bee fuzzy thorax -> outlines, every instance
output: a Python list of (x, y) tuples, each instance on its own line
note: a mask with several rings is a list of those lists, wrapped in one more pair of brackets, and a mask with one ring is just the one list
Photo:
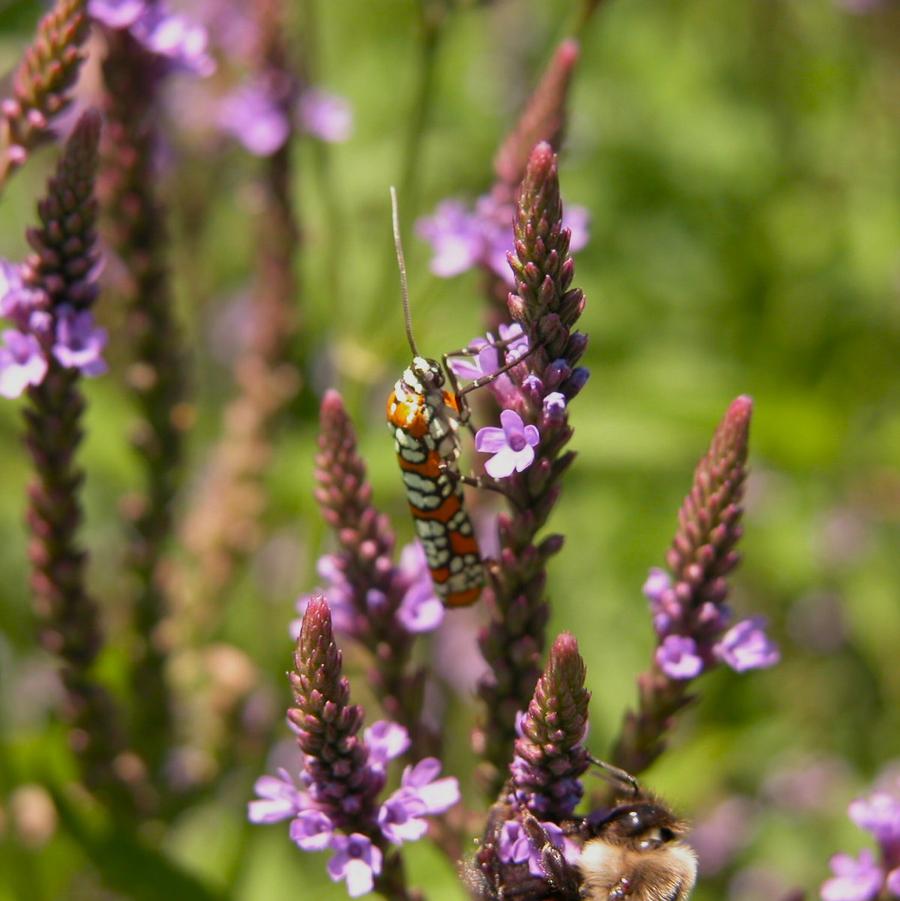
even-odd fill
[(618, 805), (591, 826), (592, 836), (585, 841), (579, 861), (583, 884), (583, 897), (592, 901), (687, 901), (695, 884), (698, 866), (695, 852), (680, 839), (686, 829), (686, 824), (676, 818), (667, 807), (655, 800), (641, 799)]

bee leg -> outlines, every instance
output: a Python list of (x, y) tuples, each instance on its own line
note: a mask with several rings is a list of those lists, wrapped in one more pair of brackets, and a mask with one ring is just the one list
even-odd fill
[(631, 887), (631, 880), (626, 876), (622, 876), (610, 890), (608, 897), (609, 901), (622, 901), (629, 896)]

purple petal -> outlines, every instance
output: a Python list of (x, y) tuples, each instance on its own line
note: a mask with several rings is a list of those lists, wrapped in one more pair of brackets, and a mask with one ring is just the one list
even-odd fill
[(524, 423), (521, 417), (515, 410), (505, 409), (500, 412), (500, 421), (508, 441), (514, 437), (523, 435), (524, 429)]
[(879, 892), (882, 884), (883, 874), (877, 865), (871, 852), (863, 849), (857, 860), (846, 854), (839, 854), (832, 857), (830, 864), (835, 876), (824, 883), (819, 894), (824, 901), (871, 901)]
[(228, 95), (220, 102), (218, 120), (221, 128), (238, 139), (251, 154), (264, 157), (271, 155), (283, 146), (290, 133), (290, 121), (262, 84), (248, 84)]
[(485, 471), (494, 479), (501, 479), (510, 476), (516, 469), (517, 454), (508, 447), (503, 447), (501, 450), (488, 460), (484, 464)]
[(679, 635), (669, 635), (662, 642), (657, 649), (655, 657), (657, 663), (660, 667), (670, 678), (678, 680), (692, 679), (702, 672), (703, 666), (703, 661), (696, 652), (696, 644), (692, 638)]
[(330, 819), (319, 810), (309, 809), (300, 812), (296, 818), (290, 823), (289, 832), (290, 837), (302, 850), (311, 851), (320, 851), (330, 847), (334, 836), (334, 828)]
[(145, 10), (146, 6), (146, 0), (90, 0), (88, 7), (89, 15), (97, 21), (113, 29), (123, 29), (132, 25)]
[(763, 617), (755, 617), (735, 624), (714, 647), (714, 652), (720, 659), (737, 672), (742, 672), (757, 668), (766, 668), (775, 665), (781, 659), (778, 647), (765, 633), (764, 629), (766, 622)]
[(406, 728), (389, 720), (379, 720), (365, 730), (364, 737), (369, 750), (370, 762), (384, 764), (402, 754), (408, 749), (410, 742), (409, 734)]
[(345, 98), (318, 88), (309, 88), (302, 94), (298, 108), (299, 117), (304, 130), (308, 133), (326, 142), (344, 142), (351, 136), (353, 125), (353, 114), (350, 104)]
[(496, 453), (507, 448), (507, 441), (505, 432), (502, 428), (492, 427), (483, 427), (476, 432), (475, 441), (476, 451), (488, 453)]

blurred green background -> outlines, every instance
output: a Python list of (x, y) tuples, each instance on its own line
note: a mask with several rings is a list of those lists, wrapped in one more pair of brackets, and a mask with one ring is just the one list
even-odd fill
[[(703, 879), (695, 898), (761, 901), (800, 885), (815, 898), (832, 852), (862, 848), (868, 841), (845, 817), (846, 807), (900, 751), (900, 379), (900, 4), (892, 0), (858, 14), (829, 1), (608, 0), (583, 31), (560, 173), (564, 200), (588, 207), (592, 216), (591, 241), (576, 259), (576, 283), (586, 291), (591, 380), (571, 409), (578, 457), (550, 526), (568, 539), (551, 572), (552, 632), (574, 630), (587, 661), (592, 701), (591, 749), (603, 757), (652, 652), (653, 636), (640, 588), (649, 566), (661, 564), (694, 466), (732, 397), (748, 392), (755, 400), (743, 565), (732, 582), (736, 613), (768, 615), (784, 657), (776, 669), (741, 676), (723, 669), (702, 679), (700, 703), (679, 719), (670, 750), (645, 780), (699, 825), (727, 798), (738, 813), (718, 832), (735, 840), (723, 866)], [(426, 95), (417, 5), (410, 1), (307, 3), (296, 10), (296, 49), (312, 81), (347, 96), (355, 110), (355, 132), (342, 146), (300, 144), (295, 192), (303, 229), (298, 357), (306, 383), (279, 435), (268, 481), (267, 542), (219, 600), (224, 619), (220, 638), (244, 649), (257, 664), (275, 710), (285, 708), (294, 599), (316, 583), (315, 558), (330, 545), (311, 495), (318, 395), (330, 383), (343, 390), (357, 426), (377, 500), (405, 541), (411, 535), (383, 413), (384, 398), (407, 358), (389, 231), (387, 185), (399, 182), (406, 229), (448, 195), (472, 199), (491, 185), (491, 157), (553, 50), (577, 18), (578, 4), (555, 0), (515, 0), (455, 9), (442, 26)], [(100, 897), (84, 854), (64, 827), (35, 842), (14, 817), (16, 788), (71, 767), (51, 711), (48, 663), (34, 648), (22, 523), (27, 472), (16, 402), (0, 406), (0, 584), (0, 900)], [(252, 271), (245, 188), (257, 164), (234, 146), (209, 159), (190, 158), (176, 134), (179, 190), (173, 198), (174, 260), (181, 316), (192, 347), (198, 425), (192, 435), (186, 500), (202, 471), (230, 389), (227, 364), (214, 353), (215, 322)], [(244, 808), (264, 763), (260, 756), (229, 771), (212, 797), (178, 821), (163, 841), (172, 858), (239, 901), (347, 897), (324, 876), (324, 859), (297, 851), (283, 826), (248, 827)], [(109, 614), (111, 679), (116, 680), (116, 640), (128, 623), (117, 594), (123, 546), (118, 505), (138, 473), (126, 439), (132, 412), (121, 374), (128, 354), (113, 336), (111, 376), (89, 383), (85, 540), (93, 555), (91, 579)], [(417, 341), (429, 356), (462, 345), (482, 329), (481, 277), (475, 272), (444, 282), (428, 273), (428, 247), (409, 236), (407, 252)], [(46, 150), (11, 185), (0, 208), (0, 254), (20, 259), (23, 229), (54, 153)], [(431, 900), (464, 898), (451, 866), (425, 847), (409, 848), (412, 883), (426, 886)], [(29, 38), (39, 11), (20, 3), (0, 14), (2, 60), (10, 67)], [(471, 705), (453, 712), (448, 767), (469, 786)], [(272, 741), (287, 734), (276, 714)], [(137, 867), (135, 882), (155, 878)]]

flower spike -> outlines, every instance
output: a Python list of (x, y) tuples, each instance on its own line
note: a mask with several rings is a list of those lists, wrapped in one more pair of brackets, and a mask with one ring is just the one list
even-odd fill
[(87, 53), (83, 48), (89, 33), (86, 0), (57, 0), (56, 6), (40, 20), (35, 38), (13, 76), (12, 97), (4, 101), (0, 110), (0, 189), (10, 174), (25, 162), (30, 152), (48, 136), (52, 120), (71, 104), (71, 92)]

